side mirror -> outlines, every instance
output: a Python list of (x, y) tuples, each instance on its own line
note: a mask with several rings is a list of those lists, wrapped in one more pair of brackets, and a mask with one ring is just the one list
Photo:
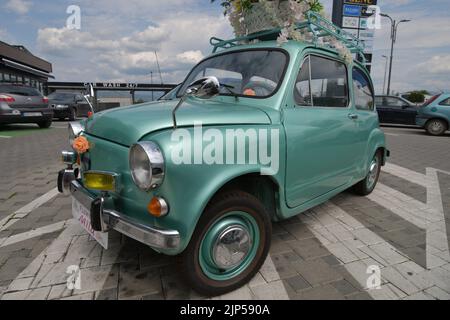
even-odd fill
[(210, 76), (212, 77), (205, 77), (197, 80), (191, 83), (188, 87), (185, 94), (189, 96), (194, 96), (201, 99), (209, 99), (216, 96), (220, 93), (220, 83), (216, 77)]
[(86, 95), (85, 93), (84, 98), (88, 104), (91, 110), (91, 114), (94, 114), (94, 107), (91, 102), (90, 100), (95, 97), (94, 89), (92, 84), (88, 84), (87, 90), (86, 91)]
[(172, 111), (173, 125), (175, 130), (177, 127), (176, 116), (176, 112), (178, 109), (184, 102), (188, 96), (193, 96), (202, 99), (209, 99), (216, 96), (220, 93), (220, 83), (216, 77), (210, 76), (212, 77), (205, 77), (197, 80), (191, 83), (188, 87), (175, 107)]

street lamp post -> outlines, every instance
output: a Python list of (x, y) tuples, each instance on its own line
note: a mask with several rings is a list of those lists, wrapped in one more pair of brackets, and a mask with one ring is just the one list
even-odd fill
[(391, 23), (391, 47), (390, 62), (389, 71), (388, 82), (387, 95), (391, 95), (390, 94), (391, 76), (392, 72), (393, 52), (394, 48), (394, 44), (396, 40), (397, 36), (397, 29), (400, 23), (406, 22), (410, 22), (412, 20), (407, 19), (401, 20), (397, 22), (397, 21), (393, 19), (387, 14), (381, 13), (380, 15), (389, 19), (390, 19)]
[(386, 94), (386, 81), (387, 71), (388, 61), (388, 57), (386, 55), (382, 55), (383, 58), (385, 58), (385, 67), (384, 74), (383, 87), (383, 91), (382, 89), (383, 94)]

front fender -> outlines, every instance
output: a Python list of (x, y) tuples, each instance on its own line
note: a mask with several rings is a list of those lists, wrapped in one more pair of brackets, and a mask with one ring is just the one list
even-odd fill
[[(163, 152), (165, 160), (165, 177), (161, 186), (155, 191), (155, 195), (161, 196), (168, 202), (170, 210), (168, 215), (162, 218), (155, 219), (155, 225), (162, 228), (173, 229), (180, 231), (181, 241), (178, 251), (162, 252), (168, 254), (177, 254), (183, 251), (187, 247), (199, 219), (206, 206), (213, 196), (228, 182), (240, 176), (252, 173), (260, 173), (263, 166), (259, 164), (247, 164), (243, 165), (237, 164), (219, 164), (211, 165), (203, 163), (195, 164), (176, 164), (171, 157), (172, 152), (179, 142), (173, 142), (171, 136), (174, 130), (167, 130), (146, 136), (143, 140), (150, 140), (158, 143)], [(272, 176), (275, 180), (279, 181), (280, 177), (280, 172), (284, 171), (280, 167), (276, 174)], [(223, 132), (225, 128), (213, 127)], [(194, 128), (186, 128), (189, 132), (193, 132)], [(271, 126), (259, 126), (262, 128)], [(239, 127), (245, 130), (245, 127)], [(246, 146), (248, 149), (248, 142)]]

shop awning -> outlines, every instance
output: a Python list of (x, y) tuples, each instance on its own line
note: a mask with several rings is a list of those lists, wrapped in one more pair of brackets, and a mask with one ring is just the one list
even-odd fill
[(3, 64), (9, 67), (15, 68), (34, 75), (46, 78), (50, 78), (54, 79), (54, 76), (50, 74), (43, 71), (38, 70), (19, 63), (3, 58), (1, 60)]

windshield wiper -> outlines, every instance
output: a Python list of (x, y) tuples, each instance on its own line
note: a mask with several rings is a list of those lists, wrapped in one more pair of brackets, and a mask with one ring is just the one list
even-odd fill
[(235, 101), (238, 101), (239, 99), (239, 94), (233, 91), (232, 89), (236, 88), (235, 87), (230, 85), (224, 84), (220, 84), (220, 86), (225, 88), (235, 99)]

